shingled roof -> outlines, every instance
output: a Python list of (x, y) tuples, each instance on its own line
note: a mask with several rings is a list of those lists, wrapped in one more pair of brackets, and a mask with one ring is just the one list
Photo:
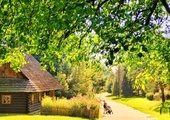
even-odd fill
[(47, 71), (41, 69), (40, 66), (39, 62), (31, 55), (26, 55), (26, 60), (28, 63), (21, 68), (21, 72), (27, 79), (8, 78), (0, 78), (0, 92), (37, 92), (48, 91), (53, 90), (62, 89), (62, 87), (51, 74)]
[(30, 80), (26, 79), (10, 78), (0, 78), (0, 92), (37, 92), (37, 91), (34, 86), (32, 82)]

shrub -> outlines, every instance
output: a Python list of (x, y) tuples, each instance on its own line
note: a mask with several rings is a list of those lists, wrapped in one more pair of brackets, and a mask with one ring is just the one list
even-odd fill
[(146, 98), (149, 100), (153, 100), (154, 96), (154, 94), (150, 92), (151, 93), (147, 93), (146, 95)]
[(165, 105), (159, 104), (157, 108), (155, 108), (155, 111), (158, 112), (165, 113), (169, 113), (170, 112), (169, 109), (170, 105), (170, 101), (165, 101), (164, 104)]
[(54, 114), (59, 114), (59, 112), (61, 116), (62, 115), (68, 114), (69, 104), (67, 100), (65, 99), (55, 100), (57, 99), (53, 98), (46, 96), (42, 101), (41, 110), (41, 114), (47, 115)]
[(52, 113), (52, 109), (51, 109), (53, 105), (53, 103), (52, 98), (48, 97), (44, 97), (46, 98), (42, 100), (41, 109), (41, 113), (45, 115)]
[(98, 117), (99, 113), (100, 105), (98, 100), (97, 99), (93, 99), (86, 96), (82, 96), (78, 97), (75, 97), (70, 100), (73, 102), (71, 111), (71, 115), (75, 116), (79, 116), (79, 115), (83, 117), (90, 117), (90, 113), (92, 112), (96, 115), (93, 116)]
[(158, 92), (157, 91), (154, 95), (154, 100), (161, 100), (161, 94)]
[(58, 99), (58, 100), (50, 98), (51, 97), (45, 97), (42, 101), (41, 114), (50, 115), (50, 114), (57, 115), (59, 115), (73, 116), (82, 117), (97, 118), (99, 117), (99, 113), (100, 105), (97, 99), (93, 99), (86, 96), (80, 97), (75, 97), (70, 100), (64, 99)]
[(170, 98), (170, 91), (166, 91), (165, 93), (165, 97), (168, 101)]

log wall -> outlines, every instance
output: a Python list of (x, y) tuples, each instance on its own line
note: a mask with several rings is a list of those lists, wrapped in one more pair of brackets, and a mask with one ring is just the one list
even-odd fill
[[(28, 96), (27, 98), (27, 93), (0, 93), (0, 113), (27, 113), (27, 102)], [(2, 104), (2, 95), (11, 95), (11, 104)]]
[[(31, 113), (40, 110), (40, 107), (41, 107), (41, 101), (39, 100), (39, 93), (30, 93), (28, 94), (28, 113)], [(34, 97), (33, 96), (34, 96)], [(32, 97), (33, 97), (33, 98)]]

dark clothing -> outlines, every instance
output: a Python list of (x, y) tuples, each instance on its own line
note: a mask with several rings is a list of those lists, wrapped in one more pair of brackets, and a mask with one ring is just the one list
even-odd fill
[(104, 100), (104, 105), (103, 106), (105, 110), (106, 115), (107, 113), (111, 114), (112, 113), (113, 115), (113, 112), (110, 106), (109, 107), (105, 101)]
[(106, 108), (107, 107), (107, 103), (105, 101), (103, 107)]

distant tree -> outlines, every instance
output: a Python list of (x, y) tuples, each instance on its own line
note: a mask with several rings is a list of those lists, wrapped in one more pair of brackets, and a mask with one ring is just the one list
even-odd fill
[(129, 97), (133, 96), (133, 84), (131, 80), (129, 79), (128, 79), (127, 75), (127, 71), (126, 66), (124, 70), (124, 75), (121, 87), (122, 91), (122, 95), (125, 97)]
[(104, 71), (93, 71), (92, 79), (93, 85), (93, 92), (96, 93), (104, 92), (105, 90), (106, 77), (103, 72)]
[(113, 82), (115, 78), (114, 79), (114, 75), (113, 71), (108, 71), (106, 75), (107, 75), (106, 84), (106, 91), (110, 93), (112, 93), (112, 88)]
[(91, 95), (95, 93), (99, 93), (103, 91), (104, 91), (105, 83), (105, 78), (106, 78), (102, 69), (102, 67), (95, 64), (91, 64), (90, 62), (86, 63), (87, 62), (80, 62), (80, 64), (73, 64), (69, 63), (64, 60), (62, 62), (57, 65), (57, 71), (52, 74), (56, 74), (55, 78), (63, 85), (64, 89), (60, 90), (57, 91), (56, 95), (68, 98), (79, 95)]
[(84, 63), (80, 63), (80, 64), (81, 65), (72, 67), (72, 79), (69, 84), (69, 88), (73, 90), (73, 93), (74, 91), (76, 95), (80, 95), (79, 94), (83, 95), (87, 95), (91, 93), (92, 93), (93, 84), (91, 74), (92, 76), (92, 72), (90, 68), (87, 68), (85, 64)]
[[(133, 77), (131, 74), (132, 79), (134, 80), (135, 86), (136, 88), (140, 88), (142, 91), (146, 91), (147, 89), (147, 85), (151, 82), (158, 85), (159, 90), (161, 90), (162, 97), (162, 101), (163, 103), (165, 102), (164, 91), (167, 84), (169, 84), (170, 79), (169, 74), (170, 76), (170, 65), (168, 52), (170, 47), (169, 39), (167, 38), (161, 37), (163, 36), (159, 33), (157, 33), (156, 36), (151, 39), (149, 40), (151, 41), (146, 41), (146, 46), (149, 53), (148, 54), (144, 53), (143, 52), (143, 56), (140, 59), (135, 57), (136, 55), (136, 54), (128, 52), (126, 56), (123, 57), (126, 57), (126, 61), (124, 62), (129, 65), (128, 72), (129, 72), (133, 73)], [(143, 49), (141, 48), (139, 47), (139, 49)], [(156, 42), (160, 41), (159, 42), (159, 43)], [(160, 43), (161, 40), (161, 45)], [(152, 46), (151, 44), (152, 42)]]
[(114, 92), (112, 91), (114, 93), (119, 97), (121, 96), (122, 90), (121, 85), (123, 81), (124, 73), (123, 66), (121, 65), (119, 65), (115, 68), (114, 73), (114, 78), (115, 76), (113, 83), (113, 84), (112, 88), (113, 86), (112, 90), (114, 90)]
[(115, 82), (114, 80), (111, 87), (112, 95), (119, 97), (120, 97), (120, 90), (119, 83), (116, 79)]

